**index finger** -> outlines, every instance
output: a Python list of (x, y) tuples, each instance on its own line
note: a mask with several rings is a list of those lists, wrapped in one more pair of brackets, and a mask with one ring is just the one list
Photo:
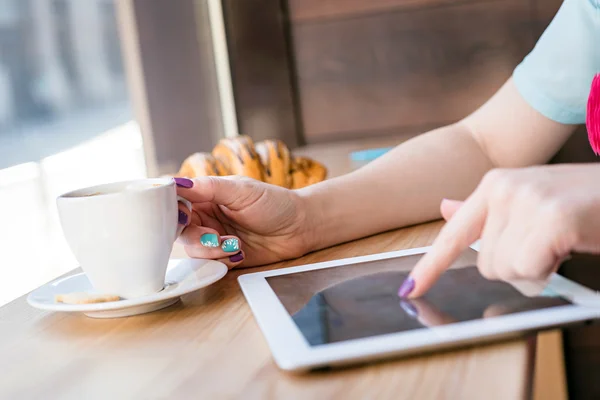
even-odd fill
[(478, 192), (473, 194), (457, 212), (441, 231), (429, 252), (422, 257), (412, 271), (408, 279), (404, 282), (399, 291), (399, 296), (414, 298), (421, 296), (431, 288), (439, 278), (465, 250), (479, 238), (483, 229), (487, 213), (487, 205), (482, 193)]

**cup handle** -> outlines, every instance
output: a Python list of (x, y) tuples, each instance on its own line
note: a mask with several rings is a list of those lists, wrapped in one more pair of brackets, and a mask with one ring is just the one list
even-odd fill
[[(188, 200), (178, 195), (177, 198), (178, 202), (180, 202), (185, 205), (187, 209), (191, 212), (192, 210), (192, 203)], [(177, 227), (176, 235), (175, 239), (177, 239), (181, 234), (185, 227), (178, 224), (178, 229)]]

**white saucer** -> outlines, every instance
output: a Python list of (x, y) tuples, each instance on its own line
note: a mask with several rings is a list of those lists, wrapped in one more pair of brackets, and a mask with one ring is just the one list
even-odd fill
[(87, 304), (71, 304), (59, 303), (55, 301), (55, 295), (77, 292), (83, 292), (94, 293), (93, 288), (85, 273), (80, 273), (53, 281), (35, 290), (29, 294), (27, 300), (30, 305), (39, 309), (62, 312), (81, 312), (90, 317), (97, 318), (118, 318), (146, 313), (162, 309), (178, 302), (180, 296), (208, 286), (224, 277), (228, 270), (226, 265), (218, 261), (197, 259), (184, 259), (180, 260), (170, 260), (166, 275), (165, 288), (160, 292), (147, 296), (110, 302)]

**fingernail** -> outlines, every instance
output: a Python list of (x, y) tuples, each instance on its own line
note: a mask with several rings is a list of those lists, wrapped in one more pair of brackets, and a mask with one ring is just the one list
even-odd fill
[(176, 185), (180, 187), (187, 188), (192, 188), (193, 186), (193, 181), (189, 179), (185, 178), (181, 178), (177, 177), (179, 178), (174, 178)]
[(236, 254), (229, 257), (230, 262), (239, 262), (243, 260), (244, 258), (242, 252), (240, 252)]
[(402, 298), (406, 297), (414, 290), (415, 286), (415, 282), (413, 278), (409, 276), (402, 284), (399, 289), (398, 292), (398, 296)]
[(187, 225), (188, 219), (188, 215), (182, 211), (180, 210), (179, 209), (178, 220), (179, 224), (183, 225)]
[(411, 317), (416, 319), (417, 317), (418, 319), (418, 312), (416, 308), (411, 304), (408, 302), (404, 301), (400, 301), (400, 305), (403, 310)]
[(463, 203), (461, 200), (459, 200), (443, 198), (441, 203), (443, 204), (454, 205), (459, 205)]
[(205, 247), (214, 248), (219, 247), (219, 239), (217, 234), (211, 233), (206, 233), (201, 236), (200, 240), (201, 244)]
[(222, 250), (226, 252), (236, 252), (240, 250), (239, 240), (235, 238), (230, 238), (223, 241), (223, 242), (221, 246)]

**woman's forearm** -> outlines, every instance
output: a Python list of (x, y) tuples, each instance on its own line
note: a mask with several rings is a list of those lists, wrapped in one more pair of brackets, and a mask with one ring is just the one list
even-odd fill
[(512, 79), (508, 79), (498, 92), (476, 111), (459, 123), (440, 128), (417, 137), (403, 144), (361, 169), (350, 174), (303, 189), (299, 193), (307, 205), (307, 224), (310, 248), (314, 250), (395, 228), (432, 220), (439, 217), (439, 205), (442, 198), (464, 199), (473, 191), (485, 173), (494, 167), (523, 167), (547, 162), (565, 142), (575, 129), (575, 125), (564, 125), (549, 119), (532, 108), (520, 95)]
[(439, 218), (439, 204), (443, 197), (463, 199), (472, 192), (484, 174), (493, 167), (491, 162), (466, 126), (460, 123), (431, 131), (404, 143), (368, 165), (350, 174), (299, 190), (307, 205), (312, 241), (311, 249), (315, 250), (384, 231)]

